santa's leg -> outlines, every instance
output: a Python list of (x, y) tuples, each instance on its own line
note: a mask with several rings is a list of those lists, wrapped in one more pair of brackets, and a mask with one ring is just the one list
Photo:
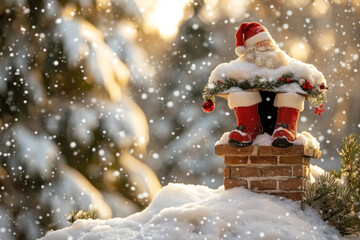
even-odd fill
[(275, 129), (272, 136), (272, 145), (278, 147), (287, 147), (291, 146), (296, 139), (297, 129), (297, 123), (300, 111), (302, 111), (304, 107), (304, 103), (305, 97), (295, 93), (278, 93), (275, 98), (274, 102), (274, 106), (278, 107), (278, 111), (276, 124)]
[(260, 118), (258, 112), (258, 105), (262, 100), (260, 95), (257, 91), (255, 92), (240, 92), (230, 93), (228, 96), (228, 105), (230, 109), (234, 109), (237, 120), (237, 125), (236, 130), (232, 131), (229, 135), (229, 145), (235, 147), (243, 147), (247, 146), (251, 144), (258, 134), (262, 133), (262, 128)]

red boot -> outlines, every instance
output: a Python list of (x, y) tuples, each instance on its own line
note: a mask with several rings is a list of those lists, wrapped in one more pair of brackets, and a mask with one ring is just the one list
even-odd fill
[(277, 120), (274, 132), (273, 132), (272, 136), (273, 142), (272, 140), (272, 145), (278, 147), (287, 147), (291, 146), (296, 139), (297, 129), (297, 123), (300, 111), (300, 110), (294, 108), (284, 107), (279, 107), (278, 110)]
[(262, 127), (259, 115), (258, 114), (258, 104), (253, 105), (245, 107), (235, 107), (234, 109), (237, 120), (237, 125), (236, 130), (232, 131), (229, 136), (229, 140), (228, 142), (230, 146), (235, 147), (244, 147), (250, 145), (256, 137), (258, 135), (262, 133)]

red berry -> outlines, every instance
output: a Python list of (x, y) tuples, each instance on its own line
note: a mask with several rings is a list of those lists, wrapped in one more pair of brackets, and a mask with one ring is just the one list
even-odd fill
[(219, 85), (223, 84), (223, 80), (217, 80), (217, 84)]
[(286, 81), (287, 82), (289, 83), (291, 80), (290, 78), (287, 78)]
[(302, 87), (302, 88), (306, 90), (307, 89), (307, 85), (303, 84)]
[(283, 78), (279, 79), (283, 82), (285, 79)]
[(310, 90), (314, 89), (313, 88), (313, 86), (311, 85), (307, 85), (307, 89)]
[(305, 83), (306, 85), (310, 85), (310, 81), (306, 80)]
[(204, 101), (202, 105), (202, 108), (204, 112), (209, 113), (213, 111), (215, 107), (215, 106), (214, 102), (210, 99), (208, 99)]

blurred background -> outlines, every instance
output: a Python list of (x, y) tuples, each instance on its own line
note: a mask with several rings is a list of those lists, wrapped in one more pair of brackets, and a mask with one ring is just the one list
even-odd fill
[(68, 226), (65, 215), (75, 209), (99, 208), (100, 218), (125, 217), (146, 207), (159, 189), (170, 182), (201, 184), (216, 188), (223, 184), (223, 160), (214, 155), (214, 144), (224, 133), (235, 128), (236, 121), (225, 100), (217, 99), (215, 111), (208, 115), (201, 111), (202, 92), (211, 72), (218, 64), (236, 59), (234, 34), (242, 22), (256, 21), (265, 26), (277, 42), (291, 57), (315, 65), (324, 75), (328, 82), (328, 101), (322, 116), (317, 116), (307, 102), (299, 120), (297, 132), (308, 131), (321, 143), (322, 159), (311, 162), (328, 170), (340, 167), (340, 158), (337, 153), (343, 137), (360, 129), (359, 59), (360, 49), (360, 0), (276, 0), (272, 1), (238, 0), (144, 0), (2, 0), (0, 4), (0, 239), (34, 239), (44, 235), (47, 231)]

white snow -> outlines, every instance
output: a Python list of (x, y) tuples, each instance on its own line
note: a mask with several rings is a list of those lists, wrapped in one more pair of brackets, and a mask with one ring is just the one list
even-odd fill
[[(320, 167), (319, 166), (310, 164), (310, 182), (313, 183), (315, 182), (316, 178), (317, 178), (321, 175), (328, 174), (330, 173)], [(348, 184), (348, 181), (346, 176), (344, 175), (342, 175), (341, 178), (336, 178), (336, 181), (337, 185), (343, 188), (346, 188)]]
[[(320, 143), (309, 133), (305, 131), (300, 132), (302, 133), (297, 133), (297, 138), (294, 142), (294, 145), (301, 145), (314, 148), (315, 149), (320, 149)], [(271, 146), (272, 142), (272, 138), (269, 134), (265, 133), (258, 135), (254, 141), (253, 141), (252, 145), (261, 146)], [(230, 132), (225, 132), (221, 138), (215, 143), (215, 145), (228, 144), (228, 141)]]
[(169, 184), (158, 193), (149, 207), (139, 213), (134, 214), (126, 218), (118, 218), (106, 220), (77, 220), (72, 226), (56, 231), (48, 233), (42, 240), (85, 239), (94, 239), (111, 240), (120, 239), (124, 240), (147, 239), (172, 239), (176, 240), (201, 239), (215, 240), (220, 239), (330, 239), (340, 239), (340, 236), (336, 230), (326, 224), (314, 210), (309, 207), (302, 211), (299, 204), (289, 200), (281, 200), (275, 196), (265, 195), (254, 193), (242, 188), (238, 188), (225, 191), (223, 187), (216, 189), (211, 189), (205, 186), (201, 186), (178, 184)]
[(325, 174), (326, 172), (325, 170), (320, 167), (319, 166), (310, 164), (310, 182), (313, 183), (315, 182), (315, 179), (321, 175)]
[[(18, 149), (15, 153), (16, 160), (8, 161), (12, 168), (17, 169), (22, 168), (26, 168), (26, 172), (33, 176), (41, 176), (45, 179), (48, 179), (52, 177), (52, 169), (55, 168), (57, 160), (59, 156), (57, 146), (43, 134), (30, 132), (26, 127), (21, 124), (15, 124), (12, 130), (8, 132), (5, 135), (3, 140), (5, 140), (10, 143), (14, 138)], [(12, 144), (5, 144), (10, 147)]]
[(316, 138), (315, 138), (309, 133), (305, 131), (303, 131), (299, 134), (298, 132), (297, 137), (297, 138), (294, 143), (296, 145), (302, 145), (314, 148), (315, 149), (320, 149), (320, 144), (317, 140)]
[[(217, 66), (212, 72), (209, 78), (208, 85), (212, 86), (217, 83), (218, 80), (224, 80), (230, 78), (232, 78), (240, 82), (247, 80), (254, 80), (257, 76), (265, 79), (268, 81), (276, 81), (280, 78), (285, 74), (290, 73), (294, 74), (293, 79), (304, 81), (304, 79), (308, 80), (313, 86), (320, 86), (323, 82), (326, 86), (326, 81), (322, 73), (318, 71), (314, 65), (308, 64), (302, 62), (289, 57), (288, 64), (275, 69), (272, 69), (264, 67), (260, 67), (253, 63), (247, 62), (243, 58), (239, 58), (228, 63), (223, 63)], [(294, 83), (292, 84), (286, 84), (280, 87), (277, 91), (295, 92), (303, 94), (307, 94), (301, 88), (299, 84)]]
[(271, 146), (272, 144), (272, 138), (268, 133), (264, 133), (262, 134), (257, 136), (253, 143), (252, 144), (252, 145), (263, 146)]
[(221, 145), (228, 144), (228, 141), (230, 132), (225, 132), (222, 136), (215, 144), (216, 145)]

